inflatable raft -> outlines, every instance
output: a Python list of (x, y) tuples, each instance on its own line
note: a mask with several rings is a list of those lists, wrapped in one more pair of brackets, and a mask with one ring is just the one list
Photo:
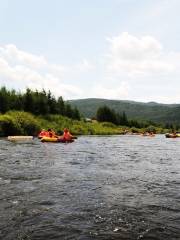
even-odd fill
[(48, 137), (42, 137), (41, 140), (41, 142), (45, 142), (58, 143), (71, 143), (75, 141), (73, 139), (67, 140), (63, 138)]
[(141, 136), (146, 137), (155, 137), (155, 134), (141, 134)]
[(173, 133), (166, 133), (165, 136), (167, 138), (175, 138), (180, 137), (180, 133), (175, 134)]

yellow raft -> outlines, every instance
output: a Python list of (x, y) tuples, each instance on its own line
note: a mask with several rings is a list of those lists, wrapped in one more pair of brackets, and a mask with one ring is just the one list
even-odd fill
[(73, 139), (67, 140), (63, 138), (59, 137), (60, 138), (52, 137), (42, 137), (41, 140), (41, 142), (45, 142), (60, 143), (70, 143), (75, 141)]

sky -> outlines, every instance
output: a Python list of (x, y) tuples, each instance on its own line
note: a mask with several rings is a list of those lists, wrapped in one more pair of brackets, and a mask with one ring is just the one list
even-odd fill
[(140, 101), (141, 102), (180, 103), (180, 30), (179, 26), (180, 18), (180, 0), (93, 0), (89, 1), (77, 0), (0, 0), (0, 86), (5, 86), (9, 89), (13, 89), (23, 92), (28, 87), (34, 90), (50, 90), (56, 97), (61, 96), (66, 100), (72, 99), (99, 98)]

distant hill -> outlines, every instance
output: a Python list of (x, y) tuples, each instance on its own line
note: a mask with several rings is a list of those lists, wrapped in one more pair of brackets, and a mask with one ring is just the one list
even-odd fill
[(123, 100), (112, 100), (93, 98), (89, 98), (87, 99), (71, 100), (67, 101), (73, 106), (77, 107), (78, 109), (83, 115), (85, 117), (91, 118), (95, 116), (98, 108), (105, 105), (113, 109), (117, 112), (121, 113), (124, 111), (129, 119), (144, 120), (150, 120), (155, 122), (170, 123), (174, 123), (179, 124), (180, 122), (180, 104), (164, 104), (153, 102), (146, 103), (140, 102), (131, 101)]

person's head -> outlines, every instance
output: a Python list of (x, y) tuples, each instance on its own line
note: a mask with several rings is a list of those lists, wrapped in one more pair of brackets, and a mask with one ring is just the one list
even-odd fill
[(65, 127), (64, 132), (68, 132), (68, 129), (66, 128)]
[(51, 129), (48, 129), (48, 131), (51, 131)]

